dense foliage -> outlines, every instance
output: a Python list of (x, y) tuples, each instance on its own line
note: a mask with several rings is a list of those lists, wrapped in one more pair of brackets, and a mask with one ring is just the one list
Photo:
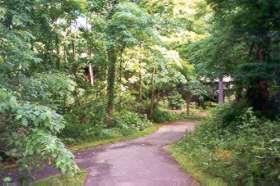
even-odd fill
[[(0, 130), (0, 157), (1, 163), (17, 163), (18, 167), (25, 170), (34, 170), (39, 165), (48, 164), (59, 169), (66, 174), (75, 174), (78, 170), (71, 152), (65, 147), (64, 143), (71, 144), (92, 140), (105, 139), (116, 136), (125, 136), (138, 131), (142, 131), (152, 125), (150, 120), (158, 121), (174, 120), (179, 117), (175, 114), (169, 114), (167, 109), (183, 109), (186, 94), (189, 98), (193, 91), (184, 90), (180, 92), (177, 91), (196, 78), (192, 66), (182, 59), (178, 52), (173, 46), (180, 38), (185, 41), (184, 35), (189, 32), (198, 28), (193, 14), (182, 9), (196, 7), (194, 2), (190, 6), (184, 1), (175, 1), (167, 4), (160, 1), (122, 1), (62, 0), (57, 1), (49, 0), (0, 0)], [(163, 108), (158, 108), (161, 101), (170, 100)]]
[(231, 185), (278, 185), (279, 181), (279, 106), (279, 53), (279, 17), (277, 13), (280, 9), (279, 1), (268, 0), (261, 1), (239, 0), (234, 1), (218, 0), (207, 0), (206, 3), (211, 12), (203, 11), (211, 17), (208, 22), (210, 26), (206, 36), (183, 46), (180, 53), (195, 66), (195, 71), (203, 77), (214, 80), (230, 76), (231, 82), (231, 87), (234, 96), (233, 103), (220, 108), (209, 121), (199, 127), (195, 133), (181, 141), (178, 145), (195, 164), (207, 172), (221, 177)]
[(279, 136), (280, 132), (279, 121), (271, 121), (258, 118), (251, 108), (246, 107), (242, 107), (239, 105), (227, 105), (218, 109), (213, 117), (198, 128), (196, 132), (182, 140), (177, 146), (187, 152), (189, 158), (205, 171), (222, 178), (231, 185), (277, 185), (279, 182), (279, 165)]
[[(200, 127), (196, 133), (179, 144), (201, 166), (232, 183), (247, 184), (279, 181), (279, 137), (278, 119), (280, 111), (279, 29), (279, 17), (280, 3), (276, 0), (237, 0), (233, 1), (225, 0), (113, 0), (0, 0), (0, 159), (1, 163), (16, 163), (19, 168), (30, 170), (40, 165), (48, 164), (59, 169), (64, 173), (72, 175), (78, 171), (73, 155), (63, 144), (69, 145), (119, 136), (125, 136), (147, 129), (153, 122), (161, 122), (185, 119), (191, 108), (198, 107), (206, 108), (207, 104), (218, 100), (222, 104), (225, 99), (224, 92), (231, 105), (224, 107), (206, 124)], [(230, 82), (224, 82), (225, 77), (229, 78)]]
[(196, 66), (196, 70), (208, 78), (221, 78), (229, 75), (233, 80), (235, 95), (237, 100), (243, 99), (256, 111), (260, 112), (270, 118), (275, 118), (279, 113), (279, 109), (277, 105), (279, 101), (279, 56), (277, 51), (279, 50), (279, 33), (278, 12), (280, 8), (279, 2), (272, 1), (233, 1), (207, 0), (208, 6), (212, 9), (213, 15), (210, 23), (212, 23), (207, 37), (201, 40), (196, 41), (186, 45), (181, 49), (187, 59)]
[(40, 165), (42, 160), (51, 162), (64, 173), (74, 174), (78, 169), (74, 162), (74, 156), (65, 147), (61, 140), (55, 136), (61, 131), (65, 124), (62, 116), (58, 114), (53, 110), (47, 107), (26, 102), (19, 102), (13, 94), (4, 89), (0, 89), (0, 95), (1, 105), (0, 109), (1, 113), (1, 151), (7, 155), (12, 157), (19, 158), (19, 163), (25, 168), (32, 168)]

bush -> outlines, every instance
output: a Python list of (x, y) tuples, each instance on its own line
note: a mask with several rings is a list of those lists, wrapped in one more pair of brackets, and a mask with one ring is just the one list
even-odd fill
[(98, 98), (94, 96), (90, 96), (90, 92), (87, 90), (83, 96), (79, 97), (79, 104), (72, 106), (69, 110), (64, 116), (67, 123), (65, 127), (62, 131), (60, 135), (66, 143), (77, 143), (85, 140), (89, 140), (89, 139), (93, 140), (99, 137), (99, 133), (102, 133), (102, 131), (105, 127), (106, 112), (105, 105), (106, 107), (106, 102), (102, 97)]
[(60, 134), (59, 134), (61, 138), (63, 138), (65, 142), (70, 143), (75, 143), (88, 138), (90, 136), (86, 135), (85, 131), (92, 127), (88, 125), (79, 123), (72, 123), (68, 122), (65, 127)]
[[(67, 120), (69, 121), (66, 126), (62, 131), (60, 135), (66, 143), (70, 143), (70, 144), (82, 142), (82, 141), (106, 139), (109, 138), (121, 136), (130, 134), (136, 131), (142, 131), (153, 124), (148, 120), (146, 116), (142, 116), (134, 112), (128, 111), (122, 111), (113, 113), (113, 128), (109, 128), (103, 123), (96, 123), (97, 116), (92, 116), (93, 118), (92, 122), (84, 123), (79, 122), (79, 118), (73, 119), (72, 113)], [(72, 122), (70, 121), (72, 117)]]
[(83, 96), (80, 100), (80, 101), (79, 105), (76, 105), (71, 108), (65, 115), (65, 119), (70, 123), (79, 123), (79, 125), (91, 126), (104, 125), (105, 125), (106, 111), (105, 107), (107, 102), (102, 99), (100, 99), (92, 98), (87, 96)]
[(171, 109), (182, 109), (184, 106), (185, 102), (181, 95), (177, 92), (174, 93), (168, 97), (168, 104)]
[(152, 123), (148, 120), (146, 115), (142, 116), (134, 112), (123, 110), (125, 111), (115, 112), (113, 115), (113, 120), (114, 126), (118, 127), (119, 128), (124, 132), (128, 132), (132, 130), (132, 131), (134, 130), (141, 131), (148, 127), (152, 125)]
[(158, 123), (169, 121), (174, 121), (179, 119), (179, 115), (175, 113), (169, 111), (159, 107), (158, 106), (155, 110), (154, 114), (152, 119), (154, 119), (152, 120)]
[(78, 168), (75, 163), (73, 154), (65, 148), (64, 144), (55, 136), (65, 127), (65, 122), (62, 116), (48, 107), (27, 102), (19, 102), (12, 93), (4, 89), (0, 89), (0, 112), (1, 140), (0, 151), (5, 152), (5, 154), (11, 157), (15, 157), (21, 165), (21, 168), (30, 170), (42, 165), (42, 163), (47, 161), (57, 168), (63, 173), (72, 175), (78, 172)]
[(241, 107), (234, 105), (232, 106), (228, 105), (223, 108), (218, 110), (214, 116), (203, 125), (202, 125), (196, 130), (195, 134), (189, 135), (177, 144), (186, 151), (192, 160), (206, 171), (217, 176), (221, 177), (226, 181), (232, 185), (276, 185), (280, 180), (280, 154), (280, 128), (279, 121), (269, 121), (264, 119), (258, 118), (251, 108)]
[(104, 139), (112, 138), (122, 136), (121, 130), (118, 128), (107, 128), (103, 125), (97, 125), (95, 126), (87, 124), (73, 123), (69, 123), (64, 129), (60, 135), (67, 144), (75, 144), (87, 141), (101, 140)]
[(129, 108), (125, 108), (128, 110), (139, 113), (145, 115), (145, 114), (147, 115), (150, 111), (150, 100), (144, 100), (140, 101), (135, 101), (135, 102), (130, 104), (130, 105), (131, 108), (127, 109)]
[(31, 101), (38, 102), (43, 105), (48, 106), (54, 109), (58, 109), (61, 111), (66, 107), (68, 107), (74, 103), (74, 92), (76, 87), (76, 83), (68, 76), (64, 74), (58, 73), (42, 73), (24, 81), (22, 93), (24, 98)]

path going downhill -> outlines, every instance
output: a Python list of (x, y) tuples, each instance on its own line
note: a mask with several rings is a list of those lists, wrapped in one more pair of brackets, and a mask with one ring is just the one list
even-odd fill
[(88, 176), (85, 183), (86, 186), (195, 186), (200, 185), (192, 177), (181, 170), (175, 160), (174, 161), (164, 149), (166, 145), (171, 144), (182, 138), (187, 131), (193, 131), (195, 126), (195, 122), (174, 122), (167, 125), (163, 125), (157, 132), (151, 135), (133, 140), (104, 146), (93, 150), (90, 150), (76, 154), (76, 159), (78, 164), (81, 168), (85, 168), (88, 172)]

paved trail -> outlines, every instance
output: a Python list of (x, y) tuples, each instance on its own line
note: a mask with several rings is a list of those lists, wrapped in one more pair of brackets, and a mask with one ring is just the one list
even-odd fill
[(164, 146), (173, 143), (179, 139), (185, 134), (186, 130), (190, 131), (194, 130), (195, 123), (191, 122), (175, 122), (170, 124), (162, 126), (157, 132), (149, 136), (125, 142), (104, 146), (98, 149), (88, 151), (76, 154), (77, 162), (80, 167), (86, 168), (89, 174), (85, 183), (86, 186), (195, 186), (199, 185), (191, 176), (183, 172), (175, 161), (168, 154), (164, 149)]
[[(195, 126), (195, 122), (174, 122), (163, 126), (155, 133), (148, 136), (124, 142), (102, 146), (98, 148), (81, 152), (75, 153), (76, 161), (80, 168), (84, 169), (89, 173), (85, 182), (85, 186), (197, 186), (199, 185), (192, 177), (181, 170), (175, 160), (173, 160), (164, 148), (166, 145), (171, 144), (182, 138), (187, 131), (193, 131)], [(37, 180), (43, 178), (60, 173), (58, 171), (47, 166), (43, 171), (37, 172), (34, 175)], [(18, 180), (22, 175), (22, 173), (12, 172), (7, 174), (15, 179), (14, 180)], [(19, 185), (17, 181), (15, 185)]]

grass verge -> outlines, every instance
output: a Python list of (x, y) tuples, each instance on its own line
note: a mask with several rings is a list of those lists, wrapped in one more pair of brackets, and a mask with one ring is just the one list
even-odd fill
[(33, 183), (32, 186), (83, 186), (86, 178), (87, 174), (86, 172), (81, 172), (76, 175), (77, 176), (72, 177), (62, 176), (55, 176), (49, 177), (45, 179), (39, 180)]
[(227, 186), (228, 184), (224, 182), (221, 178), (215, 177), (211, 175), (204, 172), (192, 162), (186, 153), (176, 144), (169, 146), (168, 150), (169, 152), (180, 165), (182, 169), (190, 174), (203, 186)]
[(103, 139), (94, 141), (84, 142), (80, 144), (74, 145), (69, 147), (71, 151), (76, 152), (76, 151), (85, 150), (96, 147), (102, 145), (114, 143), (124, 141), (133, 139), (145, 136), (151, 134), (155, 132), (159, 129), (160, 125), (159, 124), (155, 124), (150, 127), (149, 127), (142, 131), (138, 131), (133, 133), (126, 136), (118, 136), (106, 139)]
[(182, 120), (189, 121), (202, 121), (206, 119), (204, 118), (208, 118), (206, 116), (196, 115), (198, 114), (195, 114), (191, 115), (186, 115), (182, 117)]

